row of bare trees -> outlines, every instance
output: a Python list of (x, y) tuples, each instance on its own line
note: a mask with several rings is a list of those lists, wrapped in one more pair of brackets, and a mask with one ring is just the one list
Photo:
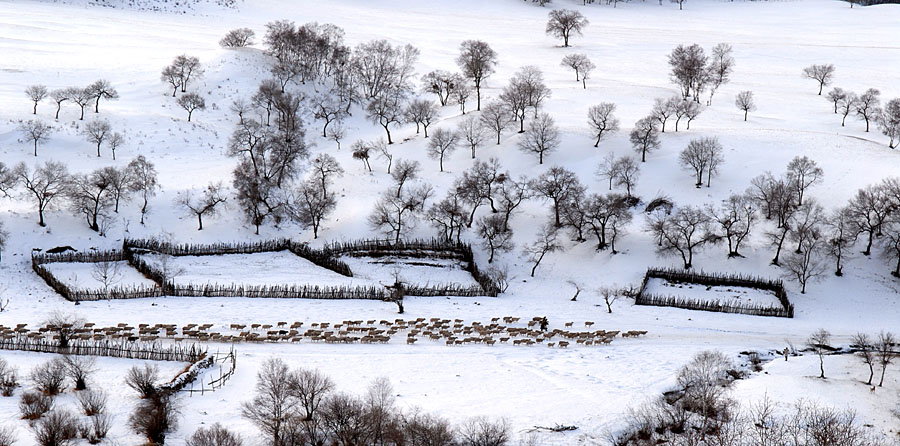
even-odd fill
[(99, 103), (101, 99), (110, 100), (115, 100), (119, 98), (119, 94), (109, 81), (104, 79), (100, 79), (85, 87), (68, 87), (59, 89), (49, 90), (46, 86), (38, 84), (32, 85), (25, 89), (25, 94), (33, 103), (33, 114), (37, 115), (37, 108), (40, 102), (49, 98), (56, 104), (56, 110), (54, 119), (59, 119), (59, 114), (63, 103), (68, 102), (76, 104), (80, 109), (80, 120), (84, 120), (84, 109), (93, 103), (95, 113), (99, 113)]
[(319, 371), (307, 369), (290, 369), (281, 359), (269, 359), (263, 363), (257, 375), (256, 391), (252, 399), (242, 404), (242, 414), (259, 428), (269, 444), (275, 446), (331, 444), (337, 446), (350, 446), (362, 444), (384, 446), (399, 445), (422, 446), (503, 446), (509, 444), (512, 436), (510, 426), (505, 420), (493, 421), (486, 418), (473, 418), (456, 429), (444, 418), (415, 410), (403, 413), (395, 404), (394, 389), (386, 378), (376, 379), (361, 397), (337, 391), (333, 382)]
[(674, 444), (735, 446), (767, 445), (772, 444), (796, 446), (830, 445), (837, 446), (876, 446), (886, 444), (883, 438), (863, 425), (852, 410), (841, 410), (800, 401), (787, 410), (779, 409), (775, 402), (767, 398), (751, 403), (741, 403), (729, 395), (730, 382), (743, 375), (728, 357), (717, 351), (705, 351), (698, 354), (678, 371), (676, 388), (643, 406), (631, 409), (627, 418), (628, 427), (610, 436), (612, 444), (624, 446), (643, 446), (663, 443)]
[(110, 212), (118, 213), (120, 203), (127, 201), (136, 196), (141, 199), (141, 224), (149, 208), (149, 199), (155, 195), (159, 187), (155, 168), (153, 164), (141, 155), (124, 167), (104, 167), (85, 174), (70, 174), (64, 164), (52, 160), (31, 168), (23, 162), (15, 166), (6, 166), (0, 162), (0, 194), (7, 196), (14, 194), (33, 201), (36, 207), (40, 226), (46, 226), (43, 212), (53, 209), (65, 201), (76, 215), (84, 216), (90, 228), (99, 232)]

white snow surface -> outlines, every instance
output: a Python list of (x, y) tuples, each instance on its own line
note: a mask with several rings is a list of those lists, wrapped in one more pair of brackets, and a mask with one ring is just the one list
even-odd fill
[[(227, 111), (232, 98), (247, 97), (269, 76), (262, 45), (227, 51), (216, 43), (230, 28), (251, 27), (260, 39), (267, 22), (280, 19), (333, 23), (344, 28), (349, 45), (377, 38), (416, 45), (422, 52), (416, 71), (452, 70), (460, 41), (485, 39), (500, 55), (497, 72), (487, 80), (483, 101), (497, 97), (509, 77), (522, 65), (540, 66), (553, 93), (545, 107), (562, 129), (562, 146), (541, 164), (516, 148), (517, 134), (505, 133), (502, 144), (479, 148), (479, 158), (496, 157), (514, 174), (535, 177), (555, 164), (574, 170), (592, 193), (607, 190), (594, 171), (606, 153), (632, 154), (627, 131), (652, 108), (653, 99), (678, 94), (668, 77), (667, 55), (676, 44), (731, 42), (737, 63), (733, 77), (688, 131), (663, 133), (661, 149), (649, 155), (634, 193), (647, 200), (662, 192), (681, 204), (713, 204), (748, 187), (750, 179), (768, 169), (778, 175), (795, 155), (810, 156), (825, 170), (824, 182), (808, 192), (828, 209), (843, 205), (859, 188), (896, 174), (900, 153), (887, 149), (887, 139), (849, 116), (845, 128), (812, 81), (800, 77), (803, 66), (831, 62), (838, 68), (834, 85), (860, 93), (870, 87), (881, 89), (883, 101), (899, 96), (898, 4), (851, 9), (840, 1), (732, 2), (697, 0), (678, 12), (677, 5), (650, 1), (587, 6), (573, 0), (556, 0), (554, 7), (578, 8), (592, 21), (568, 50), (543, 32), (548, 10), (520, 0), (390, 1), (245, 0), (232, 10), (201, 2), (188, 14), (99, 7), (86, 2), (2, 1), (0, 8), (0, 158), (7, 165), (59, 160), (75, 173), (107, 166), (123, 166), (140, 153), (156, 163), (163, 189), (151, 202), (146, 224), (140, 226), (137, 202), (124, 203), (107, 237), (100, 237), (64, 207), (46, 212), (48, 227), (38, 227), (35, 206), (25, 197), (0, 198), (0, 217), (10, 235), (0, 266), (0, 293), (9, 303), (0, 315), (0, 325), (38, 324), (54, 311), (63, 310), (100, 325), (174, 323), (250, 324), (293, 320), (309, 322), (397, 318), (395, 305), (382, 302), (222, 298), (159, 298), (74, 304), (55, 294), (30, 268), (31, 249), (70, 245), (80, 250), (119, 248), (123, 238), (165, 236), (182, 243), (262, 240), (286, 236), (315, 244), (375, 237), (366, 220), (379, 193), (392, 182), (378, 159), (369, 174), (346, 147), (356, 139), (374, 139), (384, 134), (355, 107), (342, 151), (321, 137), (321, 122), (311, 121), (307, 135), (316, 152), (329, 152), (341, 162), (347, 174), (335, 181), (339, 208), (314, 240), (311, 232), (290, 224), (264, 225), (257, 236), (234, 205), (204, 223), (203, 231), (172, 202), (177, 192), (229, 180), (236, 161), (224, 153), (236, 119)], [(595, 330), (648, 330), (647, 337), (614, 341), (610, 346), (561, 350), (544, 347), (411, 345), (241, 344), (234, 378), (219, 392), (181, 399), (183, 420), (167, 443), (178, 446), (202, 423), (222, 422), (254, 441), (259, 433), (240, 413), (239, 403), (251, 398), (257, 369), (265, 358), (280, 357), (294, 367), (317, 367), (333, 378), (341, 391), (361, 393), (373, 377), (389, 376), (402, 407), (418, 406), (460, 422), (475, 414), (509, 418), (517, 435), (535, 425), (572, 424), (580, 427), (572, 433), (540, 435), (545, 445), (606, 445), (605, 433), (623, 428), (626, 409), (656, 396), (674, 383), (674, 374), (695, 352), (716, 348), (736, 357), (740, 351), (781, 349), (789, 341), (799, 345), (817, 327), (831, 330), (836, 345), (846, 345), (856, 331), (898, 330), (900, 282), (888, 274), (893, 267), (876, 253), (868, 257), (852, 253), (841, 278), (828, 274), (801, 294), (796, 282), (786, 282), (797, 316), (785, 319), (636, 306), (621, 298), (608, 315), (598, 287), (639, 284), (647, 267), (678, 267), (678, 259), (658, 257), (640, 214), (617, 243), (618, 255), (563, 238), (564, 250), (548, 254), (533, 278), (523, 250), (550, 215), (547, 202), (531, 199), (511, 221), (516, 249), (494, 258), (511, 272), (510, 290), (496, 298), (407, 298), (405, 318), (435, 317), (487, 322), (497, 316), (547, 316), (552, 329), (593, 320)], [(744, 402), (775, 395), (786, 404), (802, 397), (857, 410), (860, 421), (896, 435), (897, 368), (889, 369), (885, 387), (874, 392), (860, 383), (865, 368), (849, 357), (826, 357), (834, 369), (831, 380), (815, 380), (816, 357), (767, 364), (765, 371), (735, 385), (734, 395)], [(101, 102), (99, 114), (127, 136), (116, 161), (98, 157), (78, 129), (95, 117), (92, 108), (80, 122), (76, 106), (64, 104), (52, 138), (35, 156), (17, 128), (18, 121), (35, 118), (22, 89), (37, 82), (53, 88), (87, 84), (107, 77), (122, 95), (118, 101)], [(784, 271), (768, 263), (773, 255), (762, 234), (772, 222), (761, 222), (742, 249), (745, 258), (729, 258), (721, 245), (696, 254), (693, 265), (706, 271), (780, 277)], [(192, 88), (206, 97), (208, 110), (196, 112), (190, 124), (159, 78), (159, 71), (177, 55), (198, 55), (207, 72)], [(408, 125), (395, 129), (394, 157), (420, 161), (440, 200), (454, 178), (473, 163), (462, 148), (445, 160), (444, 174), (425, 154), (426, 142)], [(725, 162), (710, 188), (694, 188), (691, 173), (678, 168), (678, 154), (691, 138), (716, 135), (725, 147)], [(102, 380), (117, 403), (115, 438), (125, 445), (138, 442), (124, 424), (136, 400), (120, 381), (131, 360), (100, 360)], [(297, 268), (297, 259), (271, 259), (207, 266), (228, 281), (268, 280)], [(622, 129), (595, 148), (584, 119), (589, 105), (615, 102)], [(585, 90), (558, 61), (568, 52), (585, 52), (598, 67)], [(34, 446), (33, 436), (16, 414), (16, 399), (0, 399), (0, 425), (16, 427), (20, 446)], [(746, 123), (732, 102), (735, 93), (753, 89), (758, 107)], [(2, 351), (0, 355), (25, 371), (49, 355)], [(461, 119), (457, 106), (446, 106), (434, 128), (455, 126)], [(488, 254), (472, 230), (463, 235), (474, 246), (479, 267), (486, 267)], [(39, 118), (51, 123), (55, 106), (46, 100), (38, 108)], [(430, 225), (421, 221), (410, 237), (432, 237)], [(384, 280), (383, 267), (362, 273), (367, 280)], [(328, 275), (303, 268), (304, 273), (326, 282)], [(584, 288), (575, 302), (572, 280)], [(311, 93), (311, 85), (291, 87)]]
[(657, 278), (652, 278), (647, 281), (645, 293), (666, 297), (671, 296), (686, 299), (701, 301), (716, 301), (728, 305), (761, 306), (768, 307), (781, 305), (774, 292), (754, 288), (735, 286), (709, 286), (686, 282), (671, 282), (665, 279)]
[[(103, 288), (103, 281), (95, 276), (95, 264), (89, 263), (75, 263), (61, 262), (44, 264), (45, 268), (49, 270), (56, 278), (73, 288), (83, 290), (99, 290)], [(136, 287), (153, 287), (156, 283), (146, 278), (126, 261), (110, 262), (117, 266), (110, 268), (110, 271), (116, 270), (116, 274), (110, 274), (112, 279), (111, 287), (131, 288)]]

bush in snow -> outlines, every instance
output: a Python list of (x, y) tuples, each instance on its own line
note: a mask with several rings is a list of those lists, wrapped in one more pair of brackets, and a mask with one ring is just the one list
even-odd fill
[(49, 396), (54, 396), (64, 391), (66, 387), (65, 382), (67, 372), (65, 363), (61, 358), (57, 358), (39, 365), (34, 368), (31, 373), (31, 378), (35, 385), (36, 389)]

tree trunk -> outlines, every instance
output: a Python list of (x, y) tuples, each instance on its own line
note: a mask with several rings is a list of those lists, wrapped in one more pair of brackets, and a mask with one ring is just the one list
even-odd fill
[(197, 213), (197, 215), (199, 226), (198, 230), (202, 230), (203, 229), (202, 218), (202, 213)]

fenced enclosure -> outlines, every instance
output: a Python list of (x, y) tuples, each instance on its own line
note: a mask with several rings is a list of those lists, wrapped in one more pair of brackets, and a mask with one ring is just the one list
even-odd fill
[[(789, 300), (782, 281), (743, 275), (733, 275), (685, 271), (673, 269), (661, 269), (649, 268), (646, 274), (640, 289), (635, 298), (636, 305), (673, 307), (694, 310), (776, 317), (792, 318), (794, 314), (794, 306)], [(668, 295), (653, 294), (646, 291), (648, 281), (655, 278), (661, 279), (671, 282), (678, 282), (702, 285), (710, 287), (715, 286), (727, 286), (758, 289), (772, 292), (781, 305), (774, 306), (740, 303), (729, 303), (716, 300), (707, 300), (684, 298)]]
[[(465, 297), (484, 296), (495, 297), (501, 292), (496, 283), (478, 268), (470, 245), (432, 240), (417, 240), (394, 242), (382, 240), (367, 240), (333, 243), (319, 249), (285, 239), (246, 243), (177, 244), (151, 239), (125, 239), (121, 250), (53, 254), (33, 252), (32, 267), (36, 274), (65, 299), (73, 302), (118, 299), (135, 299), (167, 296), (188, 297), (231, 297), (309, 299), (356, 299), (387, 300), (392, 296), (383, 286), (266, 285), (222, 284), (176, 284), (166, 271), (141, 258), (141, 254), (158, 254), (175, 257), (186, 256), (214, 256), (264, 253), (288, 251), (318, 266), (346, 277), (354, 277), (350, 267), (340, 259), (341, 255), (367, 257), (399, 256), (414, 258), (449, 259), (458, 260), (479, 285), (467, 286), (456, 284), (408, 284), (404, 289), (407, 296), (433, 297), (438, 296), (456, 296)], [(80, 289), (69, 285), (60, 280), (45, 265), (51, 263), (94, 263), (123, 261), (156, 285), (112, 286), (105, 289)]]
[(0, 349), (85, 356), (98, 356), (118, 358), (160, 361), (195, 362), (207, 352), (197, 344), (183, 345), (164, 345), (157, 342), (151, 343), (137, 342), (125, 340), (94, 340), (70, 339), (67, 347), (60, 347), (59, 342), (52, 339), (23, 336), (7, 336), (0, 337)]

